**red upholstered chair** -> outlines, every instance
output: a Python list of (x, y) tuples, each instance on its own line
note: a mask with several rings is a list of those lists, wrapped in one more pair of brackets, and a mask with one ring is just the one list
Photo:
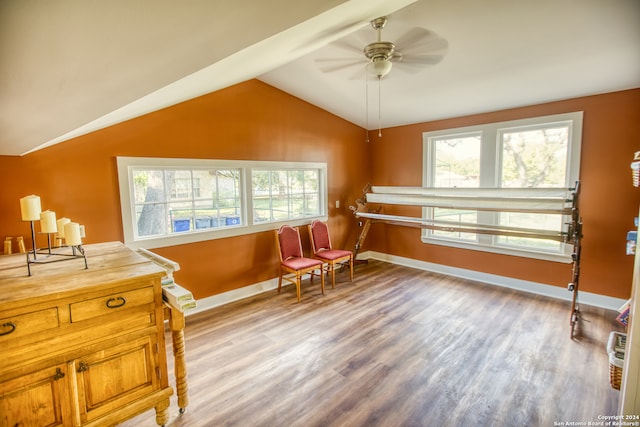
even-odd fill
[(313, 276), (318, 274), (321, 278), (321, 284), (322, 294), (324, 294), (324, 277), (323, 262), (317, 259), (313, 259), (304, 257), (300, 238), (299, 229), (287, 225), (283, 225), (276, 231), (276, 240), (281, 263), (280, 275), (278, 285), (278, 293), (280, 293), (283, 279), (295, 284), (296, 288), (298, 302), (300, 302), (300, 293), (301, 277), (307, 273), (311, 275), (311, 281), (313, 281)]
[(332, 288), (335, 288), (335, 268), (336, 264), (342, 264), (348, 261), (350, 272), (350, 280), (353, 281), (354, 258), (352, 252), (344, 250), (332, 249), (328, 227), (326, 223), (315, 219), (309, 226), (309, 231), (313, 254), (314, 257), (328, 264), (330, 268), (327, 270), (331, 273), (332, 283)]

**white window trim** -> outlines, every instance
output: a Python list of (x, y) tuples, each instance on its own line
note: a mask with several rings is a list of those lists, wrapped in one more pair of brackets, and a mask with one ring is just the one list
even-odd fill
[[(567, 168), (565, 187), (570, 188), (574, 186), (579, 177), (582, 134), (583, 112), (576, 112), (530, 118), (428, 132), (423, 133), (423, 186), (428, 187), (434, 185), (429, 172), (433, 166), (435, 145), (429, 142), (436, 138), (446, 136), (457, 136), (481, 133), (482, 137), (481, 150), (481, 176), (480, 187), (494, 187), (498, 185), (498, 174), (488, 174), (482, 172), (486, 168), (495, 168), (499, 166), (501, 149), (499, 137), (502, 131), (522, 127), (528, 127), (545, 124), (572, 122), (569, 132)], [(562, 243), (563, 253), (555, 253), (503, 246), (496, 246), (483, 244), (481, 239), (477, 242), (454, 241), (428, 234), (428, 230), (422, 230), (421, 239), (423, 243), (515, 256), (566, 263), (572, 262), (571, 255), (573, 250), (572, 245)], [(422, 209), (423, 217), (428, 218), (431, 208), (426, 207)]]
[[(327, 209), (327, 164), (318, 162), (287, 162), (202, 159), (164, 158), (132, 157), (117, 157), (117, 164), (124, 243), (133, 249), (143, 248), (150, 249), (251, 234), (277, 229), (284, 224), (295, 226), (309, 224), (312, 220), (317, 219), (324, 221), (328, 220)], [(133, 195), (133, 182), (131, 178), (131, 172), (133, 168), (154, 168), (184, 168), (188, 169), (203, 168), (219, 168), (240, 169), (241, 173), (242, 199), (243, 213), (242, 211), (243, 225), (217, 229), (204, 229), (192, 232), (141, 238), (135, 239), (133, 221), (135, 217)], [(302, 219), (253, 224), (252, 205), (251, 172), (252, 168), (269, 169), (320, 169), (320, 216), (308, 217)]]

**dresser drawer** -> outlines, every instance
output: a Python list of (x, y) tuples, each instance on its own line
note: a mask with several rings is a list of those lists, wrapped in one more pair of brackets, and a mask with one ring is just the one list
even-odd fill
[(134, 290), (118, 293), (70, 304), (71, 323), (74, 323), (89, 319), (95, 318), (100, 316), (112, 314), (138, 306), (154, 303), (154, 288), (151, 286)]
[(45, 309), (4, 318), (0, 319), (0, 342), (11, 340), (28, 335), (41, 333), (41, 332), (59, 327), (58, 307), (53, 307)]

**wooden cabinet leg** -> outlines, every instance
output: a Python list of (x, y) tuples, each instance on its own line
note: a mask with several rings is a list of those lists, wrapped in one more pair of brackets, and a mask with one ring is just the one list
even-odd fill
[(168, 312), (165, 309), (165, 315), (168, 314), (169, 325), (172, 333), (172, 341), (174, 360), (174, 369), (176, 384), (176, 390), (178, 405), (180, 409), (180, 414), (184, 413), (189, 403), (188, 394), (187, 367), (186, 367), (184, 334), (185, 322), (184, 313), (177, 309), (166, 305)]
[(188, 390), (187, 373), (185, 357), (185, 349), (184, 334), (182, 329), (176, 331), (172, 331), (173, 352), (174, 352), (175, 363), (174, 367), (175, 371), (178, 405), (180, 409), (180, 413), (183, 413), (189, 403), (188, 394)]
[(155, 406), (156, 414), (156, 423), (161, 426), (165, 426), (169, 420), (169, 412), (168, 410), (170, 403), (169, 397)]

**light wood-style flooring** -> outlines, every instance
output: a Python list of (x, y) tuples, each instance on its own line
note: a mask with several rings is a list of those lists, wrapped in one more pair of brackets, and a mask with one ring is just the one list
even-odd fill
[[(178, 416), (177, 402), (172, 397), (170, 426), (454, 426), (553, 426), (561, 423), (598, 421), (599, 416), (617, 414), (618, 393), (609, 386), (606, 344), (610, 330), (620, 330), (615, 321), (616, 312), (583, 306), (578, 340), (569, 339), (569, 302), (549, 298), (376, 261), (356, 266), (354, 282), (348, 282), (348, 272), (337, 273), (335, 290), (328, 281), (324, 297), (317, 280), (312, 284), (303, 281), (302, 303), (297, 304), (294, 287), (287, 285), (279, 295), (274, 291), (187, 317), (186, 342), (190, 403), (183, 415)], [(153, 410), (126, 422), (125, 426), (155, 426)]]

